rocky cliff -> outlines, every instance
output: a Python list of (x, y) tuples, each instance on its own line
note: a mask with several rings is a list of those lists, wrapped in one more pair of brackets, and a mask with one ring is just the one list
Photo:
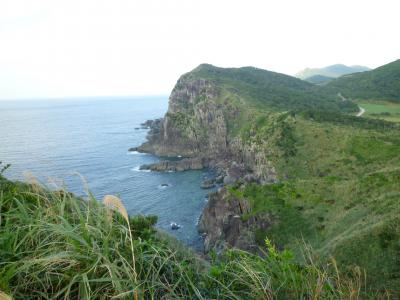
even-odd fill
[[(243, 120), (243, 116), (249, 114), (248, 108), (236, 91), (230, 90), (217, 82), (188, 73), (184, 75), (179, 79), (170, 96), (168, 110), (163, 119), (145, 123), (151, 128), (147, 142), (133, 150), (152, 153), (161, 156), (172, 157), (183, 156), (182, 160), (164, 161), (150, 165), (145, 165), (140, 168), (156, 171), (179, 171), (209, 167), (217, 169), (219, 174), (219, 180), (226, 184), (231, 184), (238, 181), (267, 183), (277, 181), (277, 175), (264, 150), (265, 145), (245, 140), (235, 129)], [(226, 247), (235, 247), (250, 250), (256, 250), (254, 234), (255, 228), (265, 227), (268, 222), (254, 217), (244, 221), (240, 218), (251, 208), (242, 200), (227, 201), (229, 192), (224, 188), (217, 192), (212, 194), (200, 220), (200, 228), (205, 237), (205, 251), (207, 252), (214, 248), (220, 251)]]
[(159, 122), (150, 123), (151, 129), (147, 142), (133, 150), (152, 153), (159, 156), (174, 157), (181, 156), (186, 158), (180, 162), (163, 162), (155, 165), (143, 167), (153, 170), (174, 170), (197, 169), (201, 167), (215, 167), (223, 172), (226, 176), (225, 183), (230, 183), (242, 178), (248, 180), (254, 180), (264, 182), (276, 180), (275, 170), (263, 153), (253, 145), (246, 144), (239, 136), (235, 136), (230, 129), (233, 123), (237, 122), (244, 113), (245, 107), (239, 103), (235, 94), (226, 91), (214, 82), (193, 76), (190, 72), (179, 79), (170, 96), (168, 110), (164, 118)]
[(204, 234), (204, 250), (207, 254), (210, 250), (214, 250), (218, 253), (225, 249), (234, 247), (252, 252), (258, 252), (259, 247), (256, 241), (255, 231), (260, 230), (265, 230), (271, 226), (275, 220), (268, 214), (246, 217), (251, 212), (251, 208), (249, 204), (246, 200), (235, 197), (224, 187), (218, 191), (209, 195), (209, 200), (203, 212), (199, 221), (199, 231)]

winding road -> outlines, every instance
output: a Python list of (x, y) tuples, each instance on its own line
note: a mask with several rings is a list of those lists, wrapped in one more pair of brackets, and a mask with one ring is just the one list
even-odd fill
[(359, 109), (359, 111), (356, 116), (359, 117), (360, 117), (365, 113), (365, 109), (358, 105)]
[[(361, 117), (365, 112), (365, 109), (358, 105), (359, 109), (359, 111), (356, 115), (357, 117)], [(338, 93), (338, 97), (340, 97), (342, 101), (348, 101), (348, 99), (347, 99), (340, 93)]]

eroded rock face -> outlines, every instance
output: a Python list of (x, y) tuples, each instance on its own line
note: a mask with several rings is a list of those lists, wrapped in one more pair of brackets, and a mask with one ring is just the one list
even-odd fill
[(229, 194), (226, 188), (222, 188), (218, 191), (209, 195), (209, 200), (200, 218), (198, 227), (200, 232), (204, 234), (204, 250), (207, 254), (210, 250), (214, 249), (219, 253), (225, 249), (233, 247), (253, 252), (257, 252), (258, 248), (255, 237), (255, 231), (258, 229), (266, 230), (273, 222), (272, 218), (268, 215), (247, 217), (247, 214), (251, 213), (251, 209), (248, 202), (243, 199), (238, 199)]
[[(228, 121), (234, 121), (240, 113), (237, 107), (230, 105), (231, 99), (225, 97), (222, 102), (219, 88), (209, 81), (202, 79), (195, 79), (184, 75), (178, 81), (170, 96), (168, 112), (163, 119), (146, 123), (151, 129), (149, 133), (147, 142), (133, 150), (152, 153), (157, 155), (170, 157), (179, 156), (190, 158), (199, 158), (208, 162), (205, 166), (216, 167), (226, 171), (227, 176), (223, 183), (227, 184), (232, 183), (241, 178), (247, 181), (273, 182), (277, 179), (274, 169), (267, 160), (264, 153), (258, 147), (246, 144), (238, 137), (233, 138), (229, 136), (228, 127)], [(168, 170), (176, 168), (169, 163), (158, 163), (151, 167), (145, 166), (152, 170)], [(185, 167), (182, 169), (191, 169)]]

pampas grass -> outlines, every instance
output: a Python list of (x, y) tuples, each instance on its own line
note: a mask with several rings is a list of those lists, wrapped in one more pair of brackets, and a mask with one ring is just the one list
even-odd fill
[[(106, 195), (103, 200), (103, 204), (108, 207), (110, 207), (114, 210), (120, 213), (126, 222), (128, 226), (128, 229), (130, 242), (132, 257), (132, 264), (135, 284), (137, 284), (137, 279), (136, 266), (134, 250), (133, 243), (132, 233), (130, 225), (129, 217), (126, 209), (122, 202), (118, 197), (111, 195)], [(138, 298), (138, 294), (136, 289), (134, 293), (135, 300), (139, 299)]]
[(12, 297), (11, 297), (5, 293), (4, 293), (0, 291), (0, 300), (12, 300)]
[(103, 204), (106, 206), (111, 208), (115, 211), (119, 212), (123, 217), (129, 226), (129, 219), (127, 211), (121, 200), (117, 197), (112, 195), (106, 195), (103, 199)]
[(313, 261), (300, 265), (291, 258), (290, 253), (277, 251), (270, 242), (266, 244), (266, 257), (258, 257), (243, 251), (233, 250), (227, 252), (210, 264), (186, 249), (182, 250), (180, 244), (171, 237), (159, 232), (155, 234), (153, 227), (155, 220), (144, 217), (130, 217), (119, 197), (107, 195), (101, 204), (92, 197), (85, 201), (63, 190), (52, 192), (41, 186), (10, 182), (0, 176), (0, 290), (16, 299), (204, 299), (367, 299), (361, 288), (363, 281), (358, 277), (343, 276), (335, 264), (321, 265)]

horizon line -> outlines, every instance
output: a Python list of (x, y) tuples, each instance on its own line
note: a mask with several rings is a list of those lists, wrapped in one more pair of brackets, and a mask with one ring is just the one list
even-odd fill
[(138, 98), (145, 97), (143, 98), (165, 97), (169, 97), (169, 94), (165, 93), (161, 94), (147, 94), (125, 95), (102, 95), (80, 96), (55, 96), (35, 97), (37, 96), (32, 97), (28, 97), (6, 98), (0, 98), (0, 102), (3, 101), (26, 101), (49, 100), (79, 100), (90, 99), (94, 100), (98, 99), (99, 100), (103, 99), (116, 98), (121, 98), (119, 99), (126, 98), (126, 99), (133, 98)]

